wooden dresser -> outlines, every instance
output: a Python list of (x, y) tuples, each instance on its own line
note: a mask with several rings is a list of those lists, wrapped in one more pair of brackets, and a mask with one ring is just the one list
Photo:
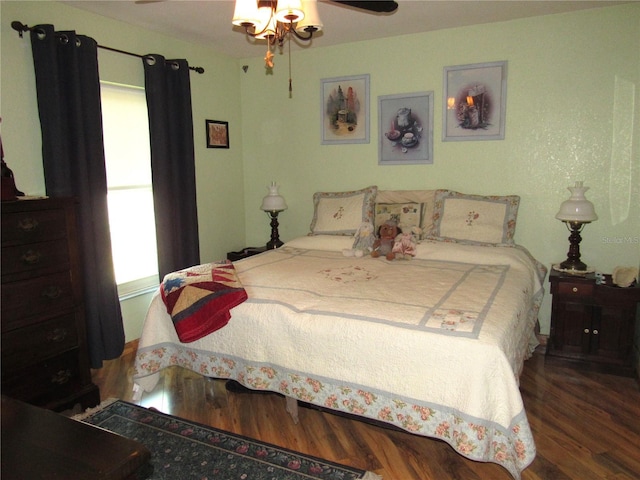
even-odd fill
[(64, 410), (78, 403), (85, 409), (100, 402), (99, 389), (92, 383), (87, 349), (86, 330), (83, 309), (81, 272), (74, 199), (50, 198), (2, 202), (1, 259), (1, 352), (2, 394), (53, 410)]

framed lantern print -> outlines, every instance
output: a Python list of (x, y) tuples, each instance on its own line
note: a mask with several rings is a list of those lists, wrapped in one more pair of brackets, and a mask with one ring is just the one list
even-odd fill
[(448, 67), (444, 67), (443, 123), (442, 141), (489, 140), (503, 140), (505, 136), (507, 61), (500, 62), (484, 63)]
[(321, 79), (321, 106), (322, 144), (336, 144), (369, 143), (369, 74), (363, 75)]

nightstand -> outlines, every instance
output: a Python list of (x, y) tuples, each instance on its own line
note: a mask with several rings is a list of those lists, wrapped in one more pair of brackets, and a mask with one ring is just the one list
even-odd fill
[(266, 245), (261, 247), (247, 247), (239, 251), (233, 252), (227, 252), (227, 259), (230, 261), (237, 261), (257, 254), (267, 251)]
[(595, 369), (602, 372), (628, 376), (634, 376), (634, 368), (632, 356), (636, 314), (640, 297), (640, 287), (636, 286), (623, 288), (613, 285), (610, 275), (605, 275), (606, 284), (596, 285), (594, 273), (583, 276), (567, 275), (551, 269), (550, 277), (552, 300), (551, 326), (546, 355), (549, 360), (560, 360)]

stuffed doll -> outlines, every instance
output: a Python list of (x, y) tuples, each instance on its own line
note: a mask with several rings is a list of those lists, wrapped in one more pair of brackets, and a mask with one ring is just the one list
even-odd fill
[(395, 221), (388, 220), (378, 228), (378, 237), (373, 245), (373, 250), (371, 254), (372, 257), (376, 258), (380, 256), (385, 256), (387, 260), (393, 260), (396, 254), (392, 252), (396, 237), (402, 232)]
[(394, 254), (396, 259), (402, 259), (409, 260), (416, 255), (416, 247), (417, 243), (415, 235), (411, 232), (399, 234), (396, 238), (392, 249), (392, 253)]
[(370, 253), (373, 249), (373, 245), (376, 239), (373, 225), (369, 222), (362, 222), (355, 234), (354, 241), (352, 248), (343, 250), (343, 254), (346, 256), (350, 256), (361, 257)]

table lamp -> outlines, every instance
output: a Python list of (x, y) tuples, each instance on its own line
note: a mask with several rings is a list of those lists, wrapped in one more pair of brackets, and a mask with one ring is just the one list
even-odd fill
[(598, 219), (593, 204), (585, 198), (584, 193), (590, 188), (583, 186), (583, 181), (579, 181), (572, 187), (567, 187), (571, 194), (570, 198), (562, 203), (558, 212), (555, 218), (565, 223), (568, 229), (571, 233), (569, 237), (570, 247), (567, 255), (567, 259), (559, 265), (559, 269), (564, 271), (587, 272), (587, 265), (580, 260), (580, 252), (579, 245), (582, 239), (580, 233), (586, 224)]
[(273, 181), (269, 187), (268, 185), (269, 194), (263, 198), (261, 209), (269, 214), (271, 218), (271, 239), (266, 245), (266, 249), (276, 249), (283, 245), (283, 242), (279, 240), (278, 224), (279, 226), (277, 219), (279, 212), (283, 211), (287, 209), (287, 205), (284, 198), (278, 193), (278, 185)]

